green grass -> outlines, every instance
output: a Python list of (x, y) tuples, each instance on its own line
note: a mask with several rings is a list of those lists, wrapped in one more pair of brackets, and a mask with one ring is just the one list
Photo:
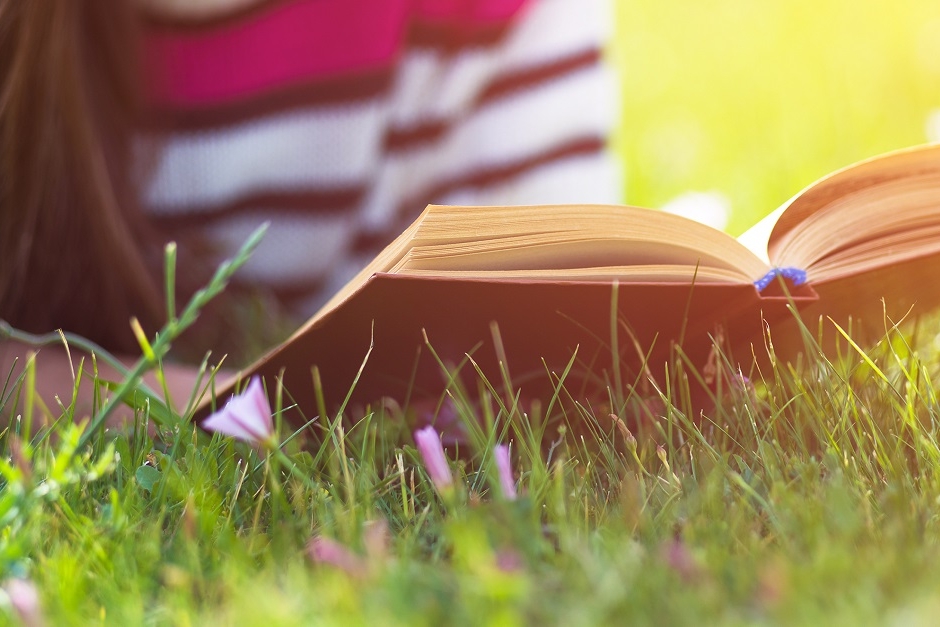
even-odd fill
[[(863, 357), (844, 342), (845, 359), (833, 363), (809, 347), (806, 366), (774, 368), (748, 386), (731, 388), (716, 408), (701, 416), (686, 416), (681, 395), (650, 400), (626, 388), (616, 421), (602, 405), (588, 406), (562, 393), (549, 414), (481, 391), (453, 390), (454, 409), (471, 436), (451, 457), (457, 489), (438, 495), (411, 441), (407, 417), (393, 407), (314, 426), (324, 443), (308, 452), (286, 445), (283, 457), (164, 418), (141, 411), (135, 428), (116, 434), (95, 434), (84, 448), (78, 442), (90, 431), (67, 420), (31, 434), (19, 419), (0, 437), (0, 563), (4, 577), (31, 578), (41, 592), (43, 612), (51, 624), (475, 624), (838, 624), (927, 623), (938, 610), (935, 591), (940, 583), (937, 505), (940, 500), (940, 405), (933, 382), (938, 356), (913, 351), (895, 331)], [(513, 462), (521, 494), (515, 501), (500, 497), (491, 455), (494, 443), (507, 440), (512, 432)], [(358, 556), (354, 572), (310, 559), (306, 546), (315, 537), (333, 538)], [(385, 535), (368, 532), (376, 522), (389, 526)]]
[[(109, 405), (98, 406), (83, 427), (67, 401), (62, 421), (41, 428), (28, 379), (7, 382), (0, 394), (0, 415), (20, 400), (27, 408), (0, 437), (0, 581), (23, 578), (36, 583), (47, 624), (435, 625), (440, 624), (931, 624), (940, 607), (936, 594), (940, 581), (940, 406), (934, 386), (940, 360), (930, 336), (912, 346), (894, 331), (862, 356), (843, 340), (843, 360), (830, 361), (810, 347), (800, 365), (779, 364), (745, 387), (732, 387), (713, 411), (689, 417), (681, 393), (643, 398), (630, 388), (611, 390), (620, 424), (604, 404), (561, 395), (524, 410), (482, 389), (454, 390), (455, 410), (472, 437), (450, 456), (459, 487), (445, 499), (436, 493), (410, 437), (411, 418), (390, 406), (313, 425), (325, 443), (307, 452), (289, 442), (282, 457), (196, 430), (187, 415), (173, 416), (161, 403), (161, 392), (144, 390), (127, 374), (138, 423), (124, 431), (103, 431)], [(857, 159), (923, 140), (925, 115), (940, 101), (940, 18), (925, 1), (891, 5), (843, 0), (767, 3), (721, 0), (709, 3), (618, 3), (618, 40), (610, 52), (623, 77), (623, 123), (617, 138), (631, 203), (656, 207), (687, 189), (719, 190), (733, 200), (732, 232), (741, 230), (813, 179)], [(492, 459), (493, 444), (511, 439), (520, 499), (500, 499)], [(357, 555), (355, 573), (310, 559), (306, 546), (315, 536), (337, 540)], [(144, 340), (140, 369), (152, 368), (188, 320), (182, 313), (156, 340)], [(0, 622), (19, 622), (8, 599), (0, 599)], [(388, 525), (388, 535), (375, 534), (376, 520)]]
[[(521, 624), (870, 624), (929, 621), (937, 609), (940, 472), (940, 404), (933, 381), (939, 359), (929, 342), (916, 351), (896, 329), (865, 353), (842, 335), (834, 362), (819, 352), (809, 333), (803, 360), (796, 365), (779, 363), (744, 382), (730, 369), (718, 372), (723, 383), (714, 409), (690, 415), (681, 384), (662, 394), (644, 386), (611, 388), (608, 400), (573, 398), (562, 386), (556, 395), (521, 406), (514, 395), (501, 396), (483, 379), (476, 388), (452, 387), (449, 393), (454, 420), (466, 428), (466, 440), (449, 451), (454, 486), (437, 491), (411, 439), (412, 414), (387, 404), (362, 414), (326, 415), (307, 428), (321, 444), (304, 451), (282, 423), (272, 440), (256, 446), (199, 430), (189, 415), (177, 416), (134, 380), (162, 355), (208, 295), (218, 292), (250, 251), (251, 243), (151, 341), (140, 337), (144, 357), (113, 390), (138, 410), (133, 426), (116, 432), (103, 430), (112, 401), (102, 401), (88, 420), (66, 405), (60, 421), (41, 422), (31, 369), (0, 392), (0, 412), (24, 408), (0, 436), (0, 576), (8, 593), (5, 618), (15, 620), (13, 579), (30, 581), (40, 592), (42, 614), (52, 624)], [(503, 498), (493, 460), (494, 446), (511, 440), (519, 499)], [(340, 558), (315, 560), (311, 545), (330, 541)], [(678, 366), (671, 381), (698, 375)], [(106, 385), (92, 376), (75, 385)]]

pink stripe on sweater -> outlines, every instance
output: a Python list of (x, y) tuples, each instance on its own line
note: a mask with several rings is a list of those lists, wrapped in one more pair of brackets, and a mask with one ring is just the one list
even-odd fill
[(210, 106), (239, 100), (273, 89), (319, 79), (364, 72), (390, 66), (401, 51), (409, 18), (452, 22), (471, 29), (510, 19), (527, 0), (295, 0), (261, 8), (236, 21), (192, 29), (154, 28), (144, 38), (145, 67), (151, 104), (159, 108), (186, 108)]
[(155, 30), (145, 36), (144, 55), (152, 103), (158, 106), (208, 106), (242, 98), (277, 87), (317, 78), (381, 68), (390, 64), (399, 52), (408, 16), (408, 0), (309, 0), (276, 5), (260, 15), (253, 14), (249, 19), (221, 27), (185, 31)]

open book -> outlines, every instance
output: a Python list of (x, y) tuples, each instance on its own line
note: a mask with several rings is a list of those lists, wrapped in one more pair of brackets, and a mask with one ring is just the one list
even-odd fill
[(717, 344), (743, 364), (762, 352), (766, 328), (778, 350), (794, 338), (795, 321), (786, 304), (793, 303), (811, 328), (830, 317), (843, 326), (852, 317), (854, 333), (883, 334), (886, 319), (911, 318), (940, 305), (940, 285), (935, 278), (940, 266), (940, 147), (927, 146), (891, 153), (847, 167), (811, 185), (738, 239), (693, 221), (667, 213), (625, 206), (428, 207), (417, 220), (291, 337), (239, 376), (263, 375), (271, 386), (281, 375), (290, 399), (307, 418), (316, 415), (312, 368), (317, 365), (328, 406), (343, 402), (351, 388), (354, 402), (369, 403), (389, 395), (400, 403), (420, 397), (439, 397), (456, 370), (471, 382), (481, 374), (497, 387), (508, 380), (516, 387), (551, 391), (565, 372), (565, 387), (575, 395), (590, 388), (603, 389), (615, 371), (630, 384), (643, 373), (663, 373), (663, 363), (681, 353), (689, 363), (704, 367)]

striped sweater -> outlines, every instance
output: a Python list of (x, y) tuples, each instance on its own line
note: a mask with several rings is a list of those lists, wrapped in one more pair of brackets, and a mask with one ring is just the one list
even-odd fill
[(621, 197), (618, 169), (605, 145), (618, 113), (614, 76), (602, 63), (602, 45), (609, 28), (609, 7), (600, 0), (270, 0), (222, 17), (192, 21), (149, 18), (143, 40), (149, 123), (140, 136), (141, 159), (148, 167), (143, 201), (147, 213), (163, 232), (184, 242), (194, 232), (220, 257), (230, 254), (261, 221), (272, 222), (267, 236), (241, 275), (243, 282), (265, 286), (299, 316), (309, 315), (386, 245), (430, 202), (448, 204), (522, 204), (570, 202), (618, 202)]

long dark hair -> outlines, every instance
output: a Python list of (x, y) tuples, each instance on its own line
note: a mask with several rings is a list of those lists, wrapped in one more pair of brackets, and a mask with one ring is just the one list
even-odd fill
[(61, 328), (81, 334), (117, 351), (134, 347), (127, 320), (133, 315), (152, 328), (158, 320), (161, 296), (153, 272), (158, 251), (148, 249), (149, 238), (137, 207), (137, 192), (133, 174), (131, 136), (139, 109), (137, 56), (138, 16), (131, 2), (111, 0), (0, 0), (0, 316), (15, 326), (35, 332)]

